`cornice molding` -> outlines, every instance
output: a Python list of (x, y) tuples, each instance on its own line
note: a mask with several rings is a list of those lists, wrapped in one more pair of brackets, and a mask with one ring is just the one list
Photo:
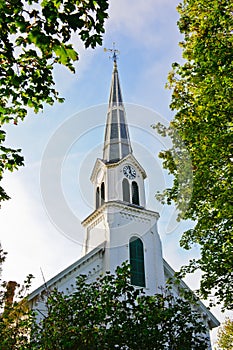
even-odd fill
[(82, 221), (82, 225), (85, 227), (91, 224), (97, 220), (99, 220), (97, 218), (105, 214), (107, 214), (107, 211), (112, 208), (116, 209), (122, 214), (120, 215), (130, 216), (133, 218), (140, 218), (146, 220), (155, 219), (159, 220), (159, 213), (134, 205), (119, 201), (110, 201), (105, 203), (99, 208), (90, 214), (87, 218)]

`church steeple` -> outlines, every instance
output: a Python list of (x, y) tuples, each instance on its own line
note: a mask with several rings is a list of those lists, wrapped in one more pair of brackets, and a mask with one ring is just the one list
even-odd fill
[(107, 203), (115, 201), (123, 203), (127, 205), (134, 205), (143, 209), (146, 203), (145, 198), (145, 193), (144, 180), (146, 177), (146, 173), (133, 154), (132, 151), (125, 111), (122, 96), (119, 79), (117, 63), (117, 55), (118, 51), (114, 48), (109, 50), (112, 54), (113, 62), (113, 69), (108, 108), (103, 151), (103, 159), (97, 158), (91, 176), (91, 181), (94, 185), (94, 195), (95, 209), (97, 210)]
[(132, 152), (128, 128), (126, 120), (126, 115), (123, 102), (119, 79), (117, 64), (117, 58), (116, 54), (117, 50), (113, 49), (114, 50), (110, 50), (113, 54), (113, 60), (114, 64), (110, 92), (109, 103), (107, 116), (107, 120), (105, 130), (105, 135), (103, 153), (103, 158), (104, 162), (108, 163), (112, 163), (117, 162)]

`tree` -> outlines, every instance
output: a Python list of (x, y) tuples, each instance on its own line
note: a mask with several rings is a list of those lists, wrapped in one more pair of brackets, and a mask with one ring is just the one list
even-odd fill
[[(54, 86), (53, 69), (56, 63), (64, 65), (74, 72), (74, 62), (78, 60), (78, 53), (71, 42), (71, 37), (74, 41), (78, 36), (86, 47), (94, 47), (101, 44), (104, 31), (104, 23), (107, 17), (108, 0), (82, 0), (78, 1), (74, 0), (9, 0), (0, 2), (0, 123), (1, 127), (6, 123), (17, 124), (19, 120), (24, 120), (30, 107), (36, 113), (43, 109), (43, 103), (52, 104), (56, 101), (63, 102)], [(12, 171), (23, 165), (23, 158), (19, 149), (15, 150), (5, 146), (6, 132), (0, 128), (0, 181), (5, 170)], [(0, 191), (0, 200), (5, 200), (10, 198), (1, 186)]]
[(107, 274), (92, 283), (87, 283), (87, 276), (79, 276), (73, 291), (67, 295), (56, 290), (50, 291), (47, 301), (47, 313), (41, 320), (39, 324), (35, 324), (31, 335), (31, 349), (57, 349), (61, 350), (90, 349), (158, 349), (183, 349), (207, 349), (207, 342), (205, 336), (206, 329), (200, 316), (190, 302), (179, 297), (175, 298), (167, 289), (156, 295), (151, 297), (144, 295), (142, 289), (135, 288), (130, 283), (130, 271), (127, 263), (116, 269), (116, 275)]
[[(4, 282), (0, 279), (0, 348), (3, 350), (16, 349), (29, 349), (29, 336), (33, 322), (34, 323), (35, 318), (34, 317), (34, 312), (30, 310), (27, 302), (26, 295), (28, 294), (31, 283), (32, 276), (29, 275), (22, 286), (20, 287), (16, 282), (10, 281), (8, 283)], [(0, 245), (0, 268), (5, 260), (6, 255)]]
[[(136, 288), (130, 284), (130, 267), (125, 263), (116, 269), (115, 276), (108, 273), (91, 283), (87, 283), (87, 276), (79, 275), (71, 294), (65, 294), (55, 289), (47, 291), (45, 304), (47, 311), (40, 312), (35, 310), (31, 310), (27, 296), (31, 282), (32, 276), (29, 276), (13, 299), (12, 292), (19, 286), (15, 283), (1, 283), (0, 294), (0, 348), (4, 350), (15, 349), (42, 350), (109, 349), (141, 349), (172, 350), (206, 349), (208, 342), (206, 335), (206, 330), (202, 317), (196, 310), (195, 297), (191, 294), (184, 293), (181, 297), (175, 297), (171, 294), (169, 286), (154, 296), (146, 296), (142, 289)], [(5, 255), (1, 249), (0, 254), (0, 262), (5, 261)]]
[(233, 347), (233, 320), (231, 320), (228, 318), (220, 329), (218, 333), (218, 339), (217, 344), (221, 350), (231, 350)]
[(168, 129), (158, 124), (157, 129), (164, 135), (170, 135), (173, 140), (173, 147), (166, 151), (161, 151), (160, 156), (164, 161), (163, 165), (174, 177), (173, 187), (167, 189), (157, 197), (169, 204), (173, 201), (180, 213), (179, 218), (190, 219), (195, 222), (194, 228), (184, 232), (181, 241), (181, 246), (186, 249), (197, 243), (200, 247), (200, 258), (196, 260), (191, 260), (189, 266), (183, 267), (181, 271), (184, 274), (201, 268), (202, 272), (200, 291), (201, 296), (206, 298), (211, 294), (216, 297), (218, 303), (223, 302), (225, 308), (233, 308), (233, 264), (232, 255), (233, 237), (232, 233), (233, 221), (233, 199), (232, 188), (233, 166), (233, 138), (232, 107), (233, 65), (232, 61), (233, 49), (233, 27), (232, 4), (227, 0), (184, 0), (178, 7), (180, 17), (178, 24), (180, 31), (184, 36), (181, 45), (183, 52), (184, 64), (174, 63), (173, 68), (169, 75), (167, 85), (172, 91), (171, 109), (177, 111)]

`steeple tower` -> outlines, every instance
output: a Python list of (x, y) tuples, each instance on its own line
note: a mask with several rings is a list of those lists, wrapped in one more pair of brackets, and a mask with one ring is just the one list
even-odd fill
[(96, 210), (107, 202), (115, 201), (134, 205), (145, 208), (145, 195), (144, 180), (146, 177), (146, 173), (133, 154), (129, 134), (128, 126), (126, 120), (126, 116), (119, 79), (117, 64), (117, 55), (118, 51), (114, 48), (109, 50), (112, 54), (113, 64), (113, 69), (110, 92), (104, 141), (103, 154), (103, 159), (97, 159), (91, 175), (91, 180), (94, 185), (94, 201)]
[(120, 85), (118, 72), (117, 65), (117, 56), (116, 54), (117, 50), (113, 49), (115, 50), (111, 50), (113, 53), (113, 58), (114, 64), (110, 92), (109, 103), (107, 117), (107, 121), (105, 131), (105, 135), (103, 153), (103, 161), (107, 163), (112, 163), (117, 162), (122, 159), (126, 156), (132, 153), (132, 150), (130, 141), (128, 128), (126, 120), (126, 115), (124, 107)]
[(164, 284), (164, 279), (162, 253), (160, 240), (157, 230), (158, 213), (146, 209), (145, 188), (144, 181), (146, 177), (146, 173), (132, 152), (122, 95), (119, 80), (117, 65), (117, 51), (114, 47), (110, 50), (113, 60), (113, 69), (106, 126), (102, 159), (97, 158), (91, 176), (94, 189), (94, 197), (95, 209), (82, 223), (86, 231), (83, 248), (83, 255), (89, 253), (95, 248), (104, 244), (103, 271), (109, 271), (114, 272), (116, 267), (128, 259), (132, 267), (131, 274), (131, 281), (135, 286), (146, 287), (147, 293), (152, 294), (159, 291), (158, 287)]

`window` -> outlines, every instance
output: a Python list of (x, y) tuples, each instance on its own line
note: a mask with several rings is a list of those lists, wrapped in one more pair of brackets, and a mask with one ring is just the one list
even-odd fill
[(130, 153), (130, 149), (128, 144), (122, 144), (122, 157), (124, 157)]
[(134, 180), (132, 183), (132, 203), (138, 205), (139, 205), (139, 195), (138, 186), (136, 182)]
[(119, 104), (123, 103), (122, 102), (121, 89), (120, 88), (119, 79), (118, 81), (118, 92)]
[(131, 283), (136, 286), (145, 287), (145, 280), (144, 259), (144, 254), (143, 243), (141, 239), (136, 237), (132, 237), (129, 242), (129, 249), (131, 273)]
[(121, 135), (122, 140), (123, 139), (127, 139), (126, 127), (125, 124), (121, 123), (120, 125)]
[(119, 145), (117, 144), (110, 144), (110, 152), (109, 159), (112, 161), (119, 160)]
[(104, 182), (102, 182), (101, 187), (101, 205), (103, 205), (105, 201), (105, 187)]
[(123, 201), (128, 202), (130, 202), (130, 191), (129, 184), (128, 180), (124, 178), (122, 183), (123, 197)]
[(118, 120), (117, 109), (116, 109), (112, 110), (111, 114), (112, 112), (112, 117), (111, 124), (114, 123), (118, 124)]
[(96, 209), (98, 209), (100, 205), (99, 200), (99, 187), (97, 187), (96, 192)]
[(102, 205), (104, 204), (105, 200), (105, 185), (103, 181), (100, 188), (98, 186), (96, 189), (96, 209), (97, 209)]
[(118, 135), (118, 124), (116, 123), (112, 123), (111, 126), (111, 134), (110, 136), (111, 140), (116, 140), (114, 139), (118, 140), (119, 136)]

